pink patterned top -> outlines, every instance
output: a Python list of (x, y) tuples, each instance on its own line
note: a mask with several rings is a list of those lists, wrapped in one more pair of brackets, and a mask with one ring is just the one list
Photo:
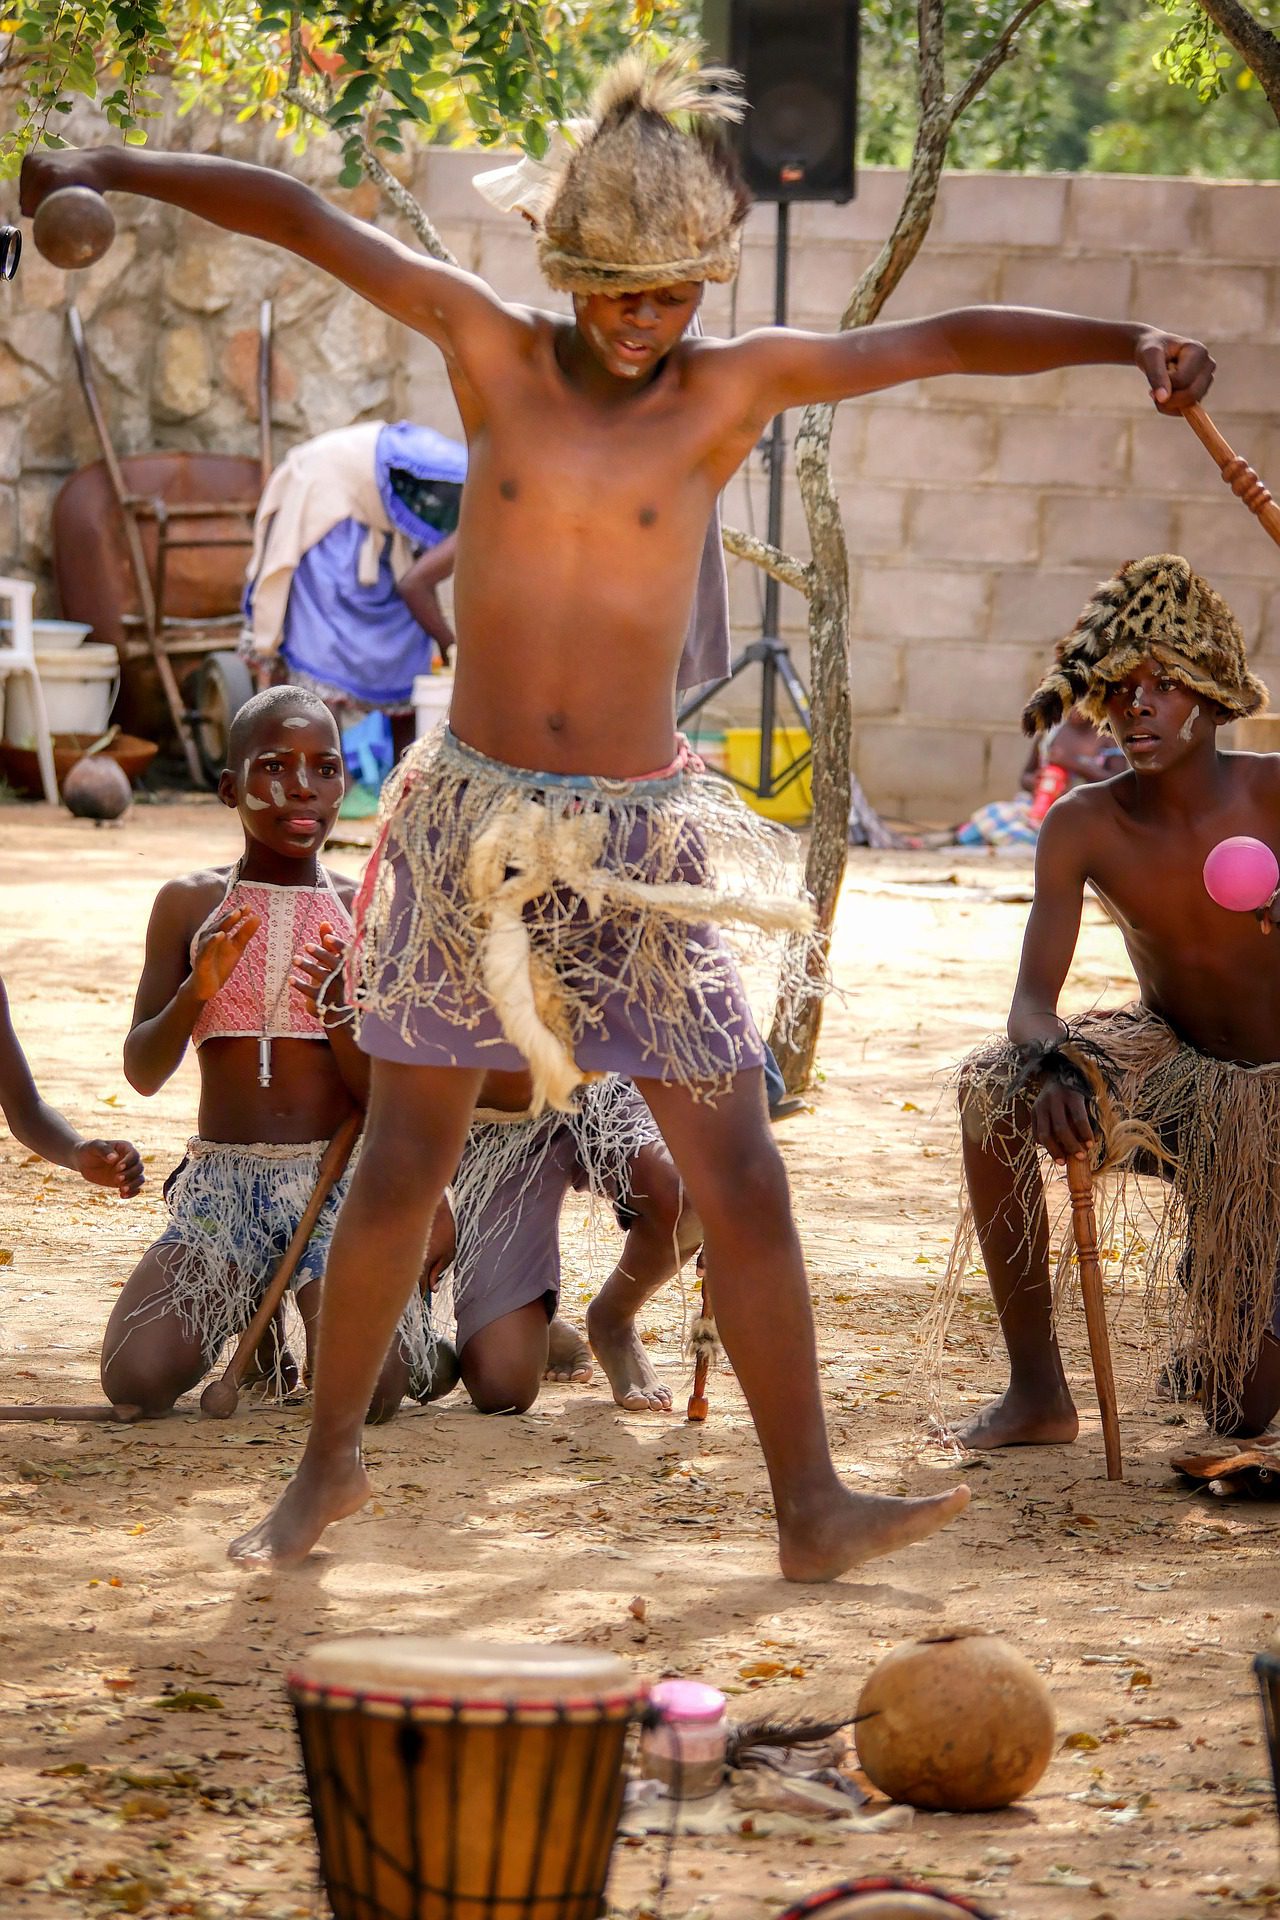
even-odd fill
[(192, 942), (192, 958), (199, 938), (232, 899), (259, 915), (261, 921), (232, 974), (214, 998), (204, 1004), (191, 1036), (197, 1048), (211, 1037), (327, 1039), (325, 1029), (289, 982), (294, 958), (306, 944), (319, 941), (321, 924), (327, 922), (342, 941), (348, 940), (353, 930), (351, 915), (322, 868), (318, 887), (293, 887), (241, 880), (234, 871), (222, 900), (202, 924)]

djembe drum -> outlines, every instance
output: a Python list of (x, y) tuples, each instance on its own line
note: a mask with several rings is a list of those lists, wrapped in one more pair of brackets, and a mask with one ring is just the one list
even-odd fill
[(287, 1678), (296, 1717), (324, 1880), (335, 1920), (598, 1920), (622, 1805), (624, 1744), (648, 1697), (627, 1666), (613, 1656), (578, 1647), (503, 1645), (376, 1635), (326, 1643), (307, 1653)]

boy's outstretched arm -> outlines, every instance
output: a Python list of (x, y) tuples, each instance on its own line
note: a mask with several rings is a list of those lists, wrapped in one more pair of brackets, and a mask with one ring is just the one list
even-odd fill
[(1165, 413), (1178, 413), (1208, 392), (1215, 364), (1202, 344), (1139, 322), (1106, 321), (1036, 309), (992, 306), (959, 309), (916, 320), (878, 324), (830, 336), (771, 328), (746, 336), (727, 350), (739, 356), (758, 385), (758, 404), (765, 417), (794, 405), (836, 401), (919, 379), (948, 374), (1024, 375), (1083, 364), (1132, 365), (1144, 374), (1157, 407)]
[(6, 992), (0, 981), (0, 1109), (13, 1136), (24, 1146), (51, 1163), (76, 1171), (91, 1183), (114, 1187), (122, 1197), (132, 1197), (143, 1185), (142, 1163), (136, 1147), (126, 1141), (84, 1140), (68, 1121), (41, 1098), (11, 1023)]
[[(1086, 829), (1081, 807), (1067, 795), (1046, 814), (1037, 845), (1033, 903), (1024, 936), (1018, 976), (1007, 1025), (1008, 1036), (1015, 1046), (1031, 1049), (1052, 1048), (1063, 1040), (1066, 1027), (1056, 1008), (1073, 957), (1079, 933), (1086, 876)], [(1060, 1161), (1085, 1151), (1093, 1140), (1088, 1111), (1081, 1094), (1049, 1076), (1033, 1102), (1033, 1125), (1036, 1141)]]
[(45, 196), (65, 186), (85, 185), (99, 192), (129, 192), (176, 205), (216, 225), (283, 247), (325, 270), (389, 314), (433, 340), (466, 371), (501, 336), (512, 338), (523, 329), (523, 321), (478, 278), (432, 259), (331, 205), (321, 195), (284, 172), (214, 156), (164, 154), (107, 147), (27, 155), (21, 171), (20, 203), (23, 214), (32, 216)]

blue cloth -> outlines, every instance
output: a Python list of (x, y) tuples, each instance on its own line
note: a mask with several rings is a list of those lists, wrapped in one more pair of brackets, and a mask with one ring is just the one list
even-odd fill
[(385, 510), (393, 525), (417, 546), (428, 549), (454, 530), (457, 523), (460, 491), (467, 474), (467, 448), (431, 429), (403, 421), (384, 426), (378, 436), (375, 454), (375, 477)]
[(434, 645), (399, 595), (390, 562), (391, 535), (385, 536), (375, 583), (362, 586), (358, 576), (359, 555), (369, 530), (349, 516), (315, 544), (302, 558), (292, 578), (281, 653), (290, 670), (370, 705), (406, 704), (411, 699), (414, 677), (430, 671)]
[[(358, 579), (359, 557), (369, 530), (350, 516), (339, 523), (303, 555), (292, 579), (281, 652), (289, 671), (374, 707), (405, 705), (411, 700), (414, 678), (430, 671), (435, 646), (398, 594), (390, 560), (391, 535), (384, 536), (376, 581), (368, 587)], [(402, 421), (382, 427), (375, 445), (375, 478), (389, 521), (417, 547), (424, 550), (438, 544), (456, 525), (468, 454), (464, 446), (429, 428)]]

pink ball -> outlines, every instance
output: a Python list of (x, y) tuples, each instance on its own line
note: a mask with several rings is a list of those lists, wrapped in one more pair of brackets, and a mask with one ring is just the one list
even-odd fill
[(1280, 883), (1280, 864), (1272, 850), (1258, 839), (1247, 836), (1234, 836), (1221, 841), (1208, 853), (1203, 870), (1204, 883), (1209, 894), (1216, 903), (1229, 911), (1252, 912), (1265, 905)]

